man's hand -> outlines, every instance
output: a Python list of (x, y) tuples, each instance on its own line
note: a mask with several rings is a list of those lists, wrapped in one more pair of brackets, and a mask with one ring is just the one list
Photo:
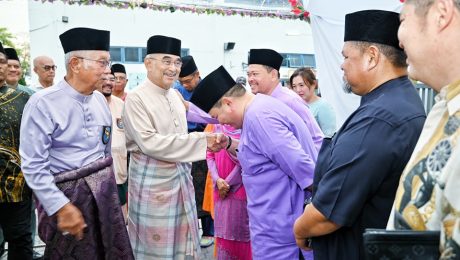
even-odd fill
[(309, 240), (308, 239), (295, 237), (297, 246), (301, 249), (307, 251), (309, 251), (313, 249), (307, 246)]
[(294, 230), (294, 234), (296, 241), (296, 243), (299, 248), (303, 250), (308, 250), (306, 251), (312, 250), (309, 244), (310, 239), (301, 236), (298, 234), (300, 227), (299, 219), (297, 219), (294, 225), (293, 232)]
[(315, 207), (312, 202), (306, 206), (303, 214), (299, 217), (297, 219), (294, 224), (293, 229), (294, 237), (295, 235), (297, 245), (302, 249), (307, 250), (312, 250), (307, 246), (308, 238), (326, 235), (331, 233), (335, 231), (341, 227), (341, 226), (329, 220), (319, 211)]
[(80, 210), (69, 202), (62, 207), (57, 213), (57, 225), (59, 230), (64, 233), (68, 232), (69, 233), (77, 238), (77, 240), (81, 240), (83, 238), (83, 234), (84, 228), (88, 225), (86, 225)]
[(216, 134), (207, 134), (206, 139), (207, 137), (207, 146), (209, 150), (213, 152), (217, 152), (221, 150), (221, 149), (225, 149), (228, 143), (228, 138), (224, 135), (220, 133)]
[(226, 197), (230, 189), (230, 185), (224, 180), (225, 179), (219, 178), (216, 182), (219, 193), (219, 197), (223, 199)]

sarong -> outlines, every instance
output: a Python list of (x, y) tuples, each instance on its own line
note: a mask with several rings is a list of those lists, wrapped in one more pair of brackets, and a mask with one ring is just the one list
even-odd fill
[(44, 256), (45, 259), (80, 259), (84, 260), (95, 259), (124, 259), (134, 259), (127, 232), (120, 206), (115, 178), (112, 166), (112, 157), (102, 159), (98, 160), (79, 169), (59, 173), (55, 175), (55, 182), (57, 186), (69, 199), (71, 203), (81, 211), (85, 222), (87, 226), (84, 231), (83, 239), (79, 241), (72, 235), (64, 235), (57, 228), (57, 220), (56, 213), (52, 216), (48, 216), (40, 203), (37, 203), (38, 216), (39, 220), (38, 230), (40, 238), (45, 242), (46, 246)]

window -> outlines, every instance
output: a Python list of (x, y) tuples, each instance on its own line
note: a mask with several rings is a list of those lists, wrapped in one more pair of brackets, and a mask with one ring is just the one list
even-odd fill
[(297, 54), (285, 53), (281, 53), (282, 57), (284, 58), (281, 66), (284, 67), (294, 68), (305, 67), (309, 67), (314, 68), (316, 67), (315, 56), (312, 54)]
[(141, 53), (141, 59), (144, 60), (144, 59), (147, 54), (147, 48), (142, 48)]
[(125, 62), (140, 62), (139, 52), (139, 48), (131, 47), (127, 47), (129, 48), (124, 48), (125, 52)]
[(116, 47), (111, 47), (110, 50), (110, 56), (112, 61), (115, 62), (121, 62), (122, 60), (122, 56), (121, 52), (122, 48)]

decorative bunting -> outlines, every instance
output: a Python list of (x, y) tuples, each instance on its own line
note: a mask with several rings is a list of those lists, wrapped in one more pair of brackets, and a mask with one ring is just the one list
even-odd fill
[(202, 14), (213, 14), (225, 16), (231, 16), (238, 15), (244, 17), (261, 17), (276, 18), (286, 20), (292, 20), (299, 19), (307, 21), (309, 13), (305, 11), (300, 1), (293, 0), (289, 0), (293, 9), (290, 11), (279, 11), (267, 10), (247, 9), (234, 7), (220, 6), (209, 6), (201, 5), (169, 3), (165, 4), (159, 3), (154, 3), (160, 1), (144, 0), (128, 0), (124, 1), (110, 0), (35, 0), (43, 3), (48, 2), (52, 3), (57, 1), (61, 1), (65, 4), (74, 5), (74, 4), (91, 6), (92, 5), (106, 6), (108, 7), (120, 9), (129, 9), (140, 8), (173, 13), (177, 11), (195, 13), (199, 15)]

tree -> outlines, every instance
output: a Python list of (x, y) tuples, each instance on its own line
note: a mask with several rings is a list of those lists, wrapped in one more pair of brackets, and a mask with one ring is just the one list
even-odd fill
[(12, 40), (16, 38), (9, 32), (7, 28), (3, 27), (0, 27), (0, 41), (2, 44), (3, 45), (10, 46), (14, 48), (15, 46)]

